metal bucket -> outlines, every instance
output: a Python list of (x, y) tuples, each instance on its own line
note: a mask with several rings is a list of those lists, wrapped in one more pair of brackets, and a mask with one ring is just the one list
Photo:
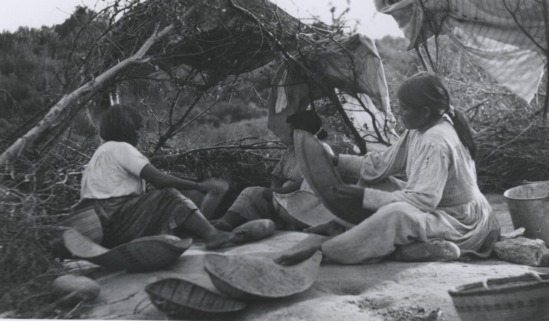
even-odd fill
[(503, 193), (506, 198), (514, 228), (525, 227), (525, 237), (542, 239), (547, 244), (549, 244), (549, 181), (542, 181), (519, 186), (509, 189)]

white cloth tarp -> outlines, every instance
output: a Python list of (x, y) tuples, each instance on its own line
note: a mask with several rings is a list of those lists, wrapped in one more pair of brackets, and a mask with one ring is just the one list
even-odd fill
[[(320, 49), (308, 51), (306, 65), (318, 76), (318, 80), (330, 88), (336, 88), (356, 98), (367, 96), (370, 101), (364, 105), (373, 107), (387, 115), (391, 122), (395, 120), (390, 107), (388, 88), (382, 63), (375, 45), (374, 41), (365, 36), (356, 34), (339, 42), (331, 41), (320, 45)], [(296, 112), (306, 110), (310, 105), (311, 101), (321, 98), (326, 95), (316, 86), (314, 82), (303, 77), (303, 71), (291, 63), (285, 63), (280, 66), (274, 77), (273, 84), (268, 102), (269, 110), (268, 128), (283, 141), (289, 140), (289, 131), (286, 121), (286, 117)]]
[(542, 5), (540, 1), (532, 0), (401, 0), (397, 2), (393, 0), (374, 0), (378, 11), (393, 16), (409, 41), (411, 49), (435, 34), (445, 34), (469, 54), (473, 61), (481, 67), (501, 84), (528, 102), (534, 97), (544, 72), (546, 58), (542, 48), (547, 48), (546, 32)]

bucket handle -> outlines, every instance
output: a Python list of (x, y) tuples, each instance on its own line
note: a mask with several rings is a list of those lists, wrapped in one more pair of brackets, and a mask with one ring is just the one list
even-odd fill
[[(539, 273), (533, 271), (529, 271), (524, 274), (520, 276), (527, 276), (531, 277), (541, 283), (549, 283), (549, 280), (543, 280)], [(489, 279), (485, 279), (482, 281), (482, 285), (485, 290), (489, 289), (488, 283)]]

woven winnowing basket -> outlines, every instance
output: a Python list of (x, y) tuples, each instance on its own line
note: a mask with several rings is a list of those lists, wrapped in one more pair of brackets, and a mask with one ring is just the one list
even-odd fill
[(314, 255), (300, 263), (290, 266), (282, 266), (274, 262), (272, 258), (260, 256), (208, 254), (205, 256), (204, 267), (212, 282), (220, 292), (232, 298), (243, 300), (253, 300), (270, 299), (286, 297), (303, 292), (310, 288), (316, 279), (322, 257), (318, 250)]
[(332, 189), (333, 187), (345, 183), (332, 163), (327, 152), (320, 142), (309, 132), (302, 130), (294, 130), (294, 138), (295, 150), (299, 167), (309, 185), (327, 208), (337, 217), (345, 222), (353, 224), (358, 224), (374, 213), (363, 208), (361, 202), (341, 202)]
[[(116, 256), (123, 257), (120, 267), (130, 272), (143, 272), (161, 269), (175, 262), (192, 244), (192, 239), (180, 239), (171, 235), (157, 235), (155, 236), (141, 237), (130, 242), (117, 247), (111, 250), (113, 252), (109, 258), (105, 257), (105, 261), (111, 260), (111, 258)], [(128, 265), (129, 261), (132, 264)]]
[(539, 274), (530, 273), (521, 276), (493, 279), (488, 279), (487, 281), (463, 285), (449, 292), (459, 316), (462, 321), (475, 321), (479, 320), (488, 321), (542, 321), (549, 320), (549, 274), (537, 275)]
[(101, 223), (98, 215), (93, 206), (80, 209), (71, 214), (63, 221), (59, 224), (62, 226), (73, 228), (75, 229), (83, 235), (95, 242), (99, 244), (103, 241), (103, 232)]
[(161, 311), (172, 317), (187, 319), (193, 319), (214, 318), (223, 316), (240, 311), (246, 308), (246, 303), (220, 295), (191, 282), (185, 280), (174, 278), (168, 278), (157, 281), (146, 286), (145, 290), (153, 304)]
[(190, 247), (192, 243), (192, 239), (180, 239), (171, 235), (161, 235), (142, 237), (128, 243), (123, 244), (111, 249), (105, 248), (87, 238), (74, 229), (70, 229), (63, 233), (63, 240), (66, 248), (74, 255), (110, 269), (117, 270), (126, 270), (132, 272), (142, 272), (158, 270), (167, 266), (174, 262), (182, 253)]

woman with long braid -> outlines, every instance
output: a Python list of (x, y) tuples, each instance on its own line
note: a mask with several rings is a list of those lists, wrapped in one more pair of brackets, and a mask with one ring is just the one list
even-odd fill
[(478, 188), (475, 164), (476, 148), (470, 127), (462, 114), (451, 106), (448, 90), (436, 75), (423, 72), (408, 79), (399, 87), (398, 96), (403, 123), (407, 129), (397, 143), (382, 153), (369, 153), (364, 156), (342, 155), (334, 156), (332, 160), (338, 171), (346, 176), (354, 175), (359, 178), (356, 185), (337, 185), (332, 190), (340, 202), (359, 202), (362, 207), (371, 211), (372, 215), (338, 235), (312, 237), (276, 259), (278, 263), (287, 265), (297, 263), (320, 249), (329, 260), (344, 264), (359, 264), (377, 261), (392, 254), (398, 259), (409, 260), (453, 260), (466, 253), (488, 253), (499, 234), (499, 225), (488, 202)]

